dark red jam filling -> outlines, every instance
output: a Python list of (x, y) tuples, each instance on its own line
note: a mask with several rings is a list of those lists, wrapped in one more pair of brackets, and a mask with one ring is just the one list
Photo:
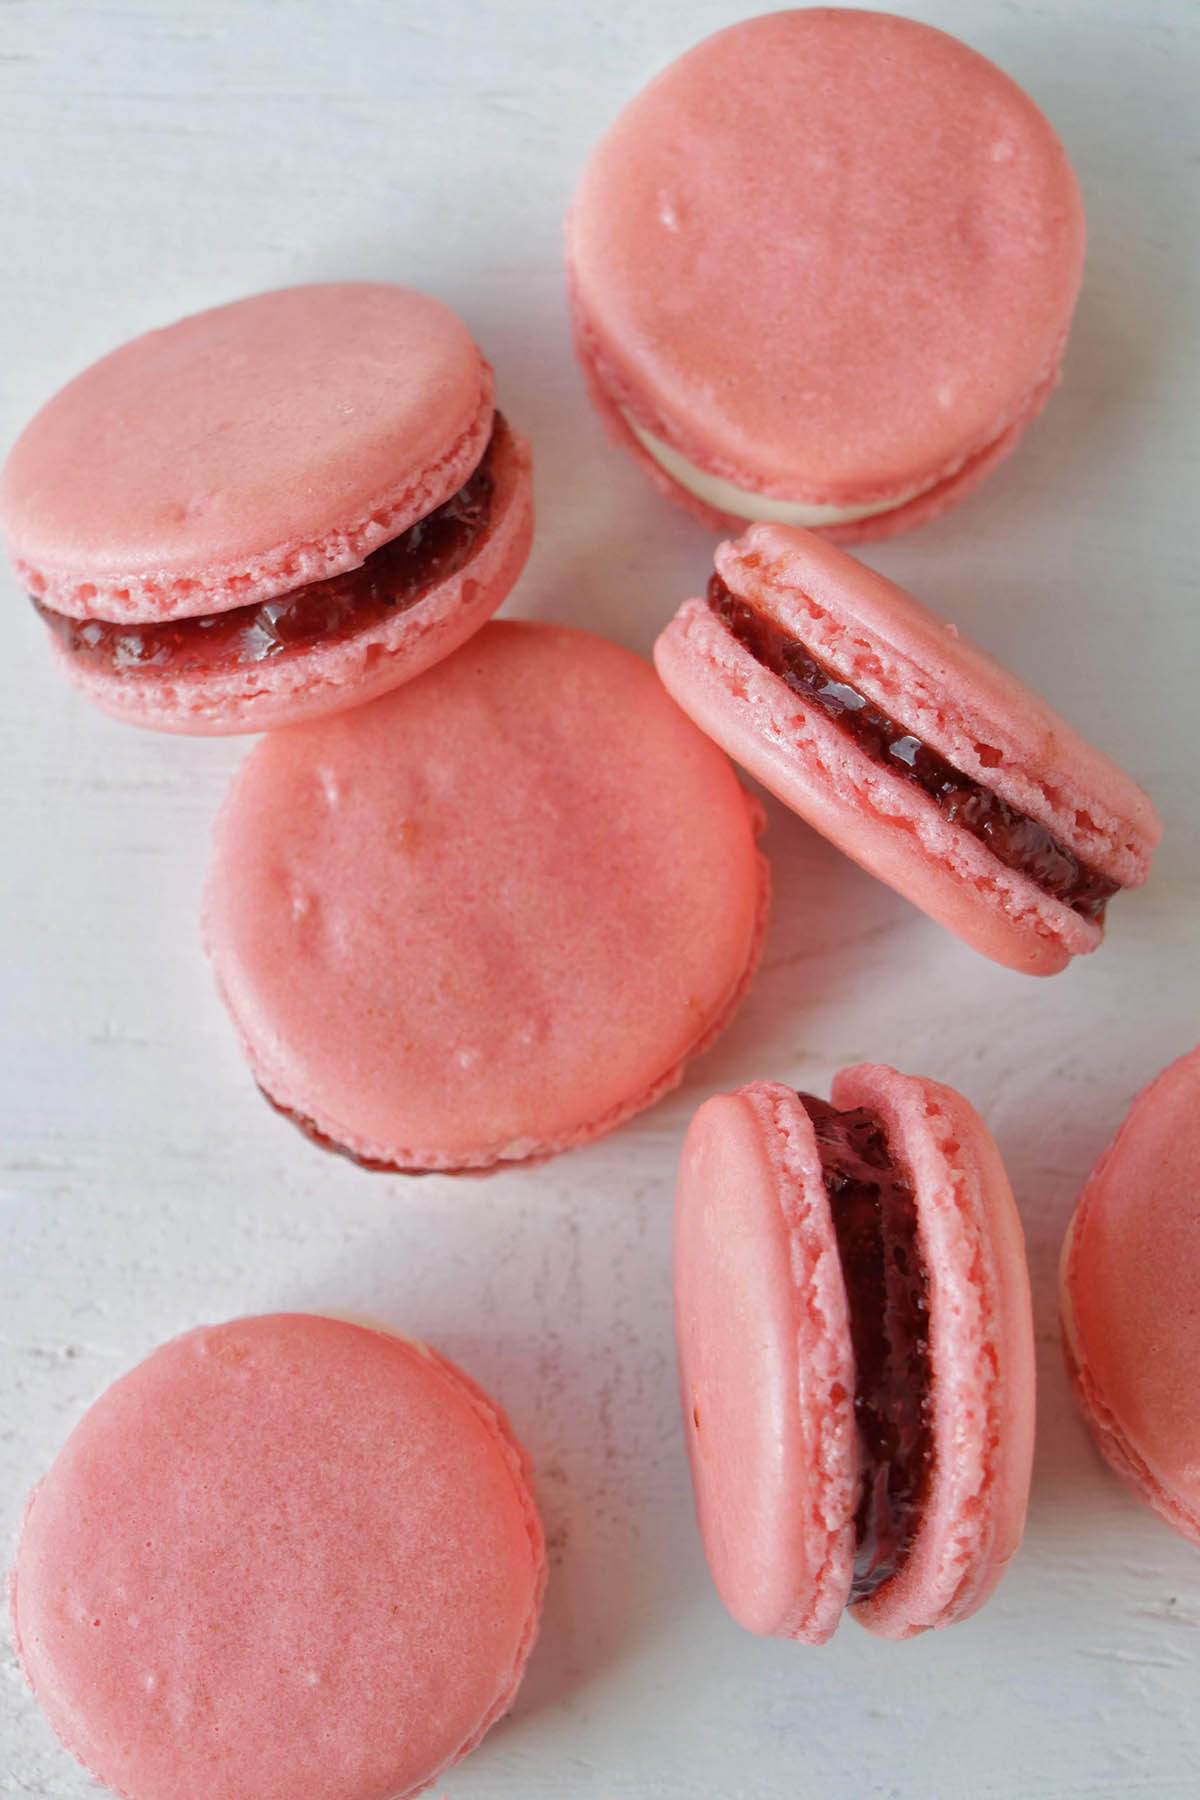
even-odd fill
[(848, 1301), (856, 1374), (855, 1415), (863, 1453), (863, 1475), (856, 1517), (856, 1549), (850, 1603), (866, 1598), (900, 1569), (915, 1537), (929, 1485), (933, 1457), (931, 1425), (927, 1279), (917, 1238), (914, 1195), (892, 1162), (881, 1120), (863, 1108), (843, 1113), (817, 1097), (801, 1092), (799, 1098), (813, 1123), (835, 1229)]
[(322, 1149), (341, 1156), (363, 1168), (374, 1172), (409, 1173), (421, 1173), (426, 1171), (409, 1169), (400, 1164), (385, 1160), (361, 1157), (321, 1131), (310, 1117), (302, 1113), (283, 1106), (260, 1084), (259, 1091), (277, 1113), (290, 1121), (311, 1141)]
[(931, 796), (943, 816), (984, 843), (1003, 865), (1032, 879), (1043, 891), (1088, 919), (1098, 920), (1121, 885), (1079, 859), (1043, 826), (961, 771), (817, 660), (791, 635), (732, 593), (717, 574), (709, 582), (707, 604), (757, 661), (814, 704), (871, 757)]
[(34, 600), (35, 607), (74, 660), (110, 673), (176, 675), (253, 665), (307, 650), (314, 644), (347, 638), (417, 604), (429, 590), (459, 571), (469, 561), (490, 522), (495, 485), (494, 464), (497, 447), (508, 430), (499, 413), (483, 459), (466, 482), (448, 501), (367, 556), (357, 568), (268, 600), (224, 612), (147, 626), (68, 618)]
[[(306, 1115), (281, 1105), (259, 1084), (259, 1091), (274, 1110), (293, 1124), (314, 1144), (324, 1150), (340, 1156), (368, 1171), (414, 1175), (437, 1174), (482, 1176), (491, 1172), (491, 1166), (465, 1165), (457, 1167), (439, 1166), (435, 1169), (361, 1156), (321, 1131), (314, 1121)], [(520, 1164), (515, 1162), (506, 1166), (516, 1167)]]

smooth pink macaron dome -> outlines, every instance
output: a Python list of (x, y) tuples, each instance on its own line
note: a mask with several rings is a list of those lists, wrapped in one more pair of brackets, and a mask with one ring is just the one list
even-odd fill
[(601, 410), (661, 483), (712, 523), (730, 522), (676, 486), (632, 441), (620, 408), (699, 468), (761, 495), (842, 507), (891, 500), (916, 487), (931, 490), (891, 513), (828, 529), (846, 539), (900, 529), (959, 497), (953, 479), (1008, 448), (1053, 387), (1080, 281), (1085, 232), (1078, 186), (1060, 141), (1032, 101), (992, 63), (942, 31), (884, 13), (815, 7), (746, 20), (708, 38), (657, 76), (624, 110), (590, 158), (568, 217), (568, 256), (579, 347)]
[(218, 822), (206, 908), (206, 941), (253, 1073), (272, 1099), (358, 1158), (406, 1168), (470, 1169), (543, 1157), (609, 1130), (679, 1081), (684, 1063), (724, 1025), (744, 991), (761, 951), (767, 899), (767, 867), (754, 845), (762, 817), (721, 752), (678, 710), (646, 663), (618, 645), (568, 628), (522, 622), (489, 625), (445, 662), (371, 706), (265, 738), (247, 758)]
[(119, 621), (162, 621), (229, 610), (350, 569), (454, 493), (481, 458), (492, 424), (493, 378), (464, 324), (444, 303), (414, 290), (385, 284), (339, 282), (257, 294), (142, 335), (92, 365), (51, 399), (23, 431), (0, 473), (0, 525), (18, 575), (32, 594), (60, 613)]
[[(860, 1459), (854, 1413), (855, 1368), (846, 1288), (812, 1123), (796, 1093), (780, 1083), (761, 1081), (706, 1102), (692, 1121), (682, 1151), (675, 1212), (675, 1298), (682, 1404), (700, 1526), (714, 1583), (733, 1618), (752, 1631), (821, 1643), (833, 1632), (850, 1594)], [(1020, 1224), (1004, 1170), (987, 1130), (964, 1098), (940, 1084), (865, 1064), (835, 1076), (832, 1101), (841, 1111), (864, 1107), (882, 1120), (893, 1159), (913, 1190), (928, 1288), (933, 1466), (917, 1533), (898, 1571), (852, 1609), (861, 1622), (880, 1635), (898, 1639), (966, 1617), (986, 1601), (1020, 1544), (1033, 1450), (1034, 1372), (1030, 1300)]]
[(512, 1700), (537, 1628), (545, 1559), (526, 1460), (501, 1412), (447, 1361), (393, 1335), (316, 1315), (275, 1315), (192, 1331), (166, 1345), (113, 1385), (86, 1415), (30, 1498), (10, 1592), (20, 1659), (51, 1724), (89, 1770), (129, 1800), (402, 1800), (467, 1751)]
[(1195, 1395), (1200, 1356), (1200, 1047), (1175, 1061), (1142, 1092), (1084, 1186), (1064, 1248), (1061, 1292), (1065, 1348), (1081, 1407), (1103, 1455), (1144, 1500), (1179, 1531), (1200, 1545), (1200, 1412)]

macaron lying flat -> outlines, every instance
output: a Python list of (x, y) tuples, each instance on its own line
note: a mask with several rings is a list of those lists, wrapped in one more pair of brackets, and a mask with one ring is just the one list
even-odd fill
[(542, 623), (492, 623), (448, 660), (370, 707), (267, 737), (248, 757), (219, 818), (206, 909), (206, 937), (218, 980), (257, 1080), (269, 1098), (317, 1140), (384, 1169), (466, 1171), (540, 1159), (612, 1129), (679, 1081), (683, 1065), (723, 1027), (746, 988), (761, 950), (767, 900), (767, 868), (754, 843), (762, 818), (723, 754), (671, 701), (647, 663), (602, 638)]
[(492, 375), (462, 322), (438, 300), (396, 285), (354, 283), (301, 287), (257, 295), (145, 334), (94, 364), (47, 403), (15, 444), (0, 476), (0, 526), (15, 568), (49, 629), (53, 654), (65, 673), (107, 712), (161, 730), (207, 734), (253, 731), (314, 717), (386, 692), (450, 652), (498, 608), (525, 562), (532, 531), (529, 450), (494, 410)]
[(667, 495), (719, 530), (753, 519), (808, 526), (844, 542), (896, 533), (936, 515), (971, 491), (1013, 446), (1055, 386), (1081, 277), (1085, 229), (1078, 187), (1059, 138), (1031, 100), (995, 66), (944, 32), (884, 13), (816, 7), (753, 18), (714, 34), (671, 65), (628, 105), (591, 156), (568, 215), (567, 254), (576, 343), (592, 398), (611, 431)]
[(862, 1625), (897, 1639), (965, 1618), (987, 1600), (1016, 1549), (1023, 1529), (1033, 1449), (1034, 1379), (1032, 1320), (1021, 1229), (1003, 1167), (987, 1130), (964, 1098), (935, 1082), (864, 1064), (835, 1076), (832, 1105), (766, 1080), (706, 1101), (692, 1121), (683, 1146), (675, 1211), (675, 1309), (682, 1405), (699, 1521), (712, 1576), (727, 1610), (749, 1631), (819, 1643), (829, 1638), (847, 1604)]
[(730, 754), (833, 843), (978, 950), (1013, 969), (1048, 975), (1102, 942), (1105, 907), (1118, 890), (1144, 882), (1162, 825), (1143, 790), (1023, 684), (899, 587), (813, 534), (790, 527), (756, 525), (735, 543), (721, 544), (706, 598), (686, 601), (655, 645), (655, 661), (668, 691)]
[(11, 1586), (12, 1620), (23, 1669), (57, 1733), (90, 1772), (130, 1800), (403, 1800), (472, 1748), (512, 1701), (536, 1633), (546, 1567), (526, 1458), (501, 1411), (455, 1366), (411, 1339), (313, 1315), (272, 1315), (194, 1330), (168, 1343), (115, 1383), (79, 1423), (27, 1506)]
[(1062, 1250), (1060, 1293), (1064, 1347), (1078, 1402), (1101, 1453), (1144, 1502), (1187, 1538), (1200, 1545), (1200, 1412), (1196, 1400), (1196, 1373), (1200, 1358), (1200, 1047), (1175, 1061), (1142, 1092), (1084, 1186)]

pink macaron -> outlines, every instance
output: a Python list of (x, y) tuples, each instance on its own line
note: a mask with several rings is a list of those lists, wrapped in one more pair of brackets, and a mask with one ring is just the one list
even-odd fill
[(1145, 1502), (1187, 1538), (1200, 1545), (1200, 1410), (1195, 1396), (1200, 1349), (1200, 1047), (1174, 1062), (1138, 1096), (1122, 1126), (1083, 1187), (1062, 1252), (1060, 1292), (1064, 1347), (1077, 1398), (1101, 1454)]
[(954, 38), (920, 23), (882, 13), (818, 7), (748, 19), (705, 40), (665, 70), (627, 106), (591, 156), (568, 216), (568, 270), (577, 345), (592, 397), (611, 431), (669, 496), (718, 529), (755, 519), (807, 526), (846, 541), (893, 534), (938, 514), (970, 491), (1013, 446), (1055, 386), (1081, 277), (1085, 232), (1079, 189), (1060, 141), (1031, 100), (999, 69)]
[(56, 662), (99, 706), (122, 719), (163, 730), (207, 734), (253, 731), (318, 716), (387, 692), (453, 650), (499, 607), (527, 557), (532, 527), (529, 453), (494, 408), (492, 374), (462, 322), (441, 302), (404, 287), (349, 282), (258, 294), (146, 334), (92, 365), (47, 403), (17, 440), (0, 475), (0, 524), (15, 570), (47, 624)]
[(687, 600), (657, 641), (654, 656), (663, 681), (682, 706), (739, 762), (837, 846), (978, 950), (1011, 968), (1045, 976), (1101, 944), (1106, 904), (1118, 890), (1144, 882), (1162, 826), (1146, 793), (1029, 689), (901, 588), (812, 533), (791, 527), (755, 525), (738, 542), (721, 544), (706, 598)]
[(19, 1659), (52, 1726), (90, 1772), (128, 1800), (403, 1800), (469, 1751), (511, 1703), (536, 1634), (546, 1566), (527, 1460), (500, 1409), (455, 1366), (411, 1339), (314, 1315), (272, 1315), (194, 1330), (166, 1344), (112, 1386), (78, 1424), (26, 1508), (10, 1589)]
[(371, 1166), (408, 1171), (472, 1171), (541, 1159), (610, 1130), (680, 1081), (683, 1067), (724, 1026), (747, 986), (761, 949), (767, 902), (767, 866), (755, 847), (762, 811), (741, 787), (727, 758), (669, 699), (648, 663), (604, 639), (544, 623), (491, 623), (449, 659), (374, 704), (263, 739), (248, 757), (219, 818), (206, 907), (206, 942), (252, 1072), (269, 1099), (319, 1141)]
[(1003, 1166), (987, 1129), (963, 1097), (936, 1082), (865, 1064), (834, 1077), (833, 1105), (766, 1080), (705, 1102), (684, 1139), (675, 1212), (676, 1329), (684, 1421), (701, 1531), (713, 1578), (725, 1607), (746, 1630), (818, 1643), (831, 1636), (845, 1608), (880, 1636), (902, 1638), (965, 1618), (986, 1601), (1020, 1543), (1034, 1447), (1034, 1371), (1032, 1319), (1021, 1228)]

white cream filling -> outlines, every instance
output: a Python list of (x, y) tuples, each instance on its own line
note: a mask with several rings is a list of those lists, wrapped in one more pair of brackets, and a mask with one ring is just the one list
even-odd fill
[(714, 509), (738, 518), (811, 528), (851, 523), (894, 510), (936, 485), (939, 476), (884, 501), (842, 507), (776, 498), (744, 489), (699, 468), (647, 430), (622, 407), (624, 421), (650, 456), (681, 486)]
[(430, 1354), (429, 1347), (421, 1340), (388, 1325), (369, 1315), (323, 1308), (317, 1309), (308, 1308), (303, 1310), (314, 1316), (348, 1324), (398, 1339), (428, 1358)]

